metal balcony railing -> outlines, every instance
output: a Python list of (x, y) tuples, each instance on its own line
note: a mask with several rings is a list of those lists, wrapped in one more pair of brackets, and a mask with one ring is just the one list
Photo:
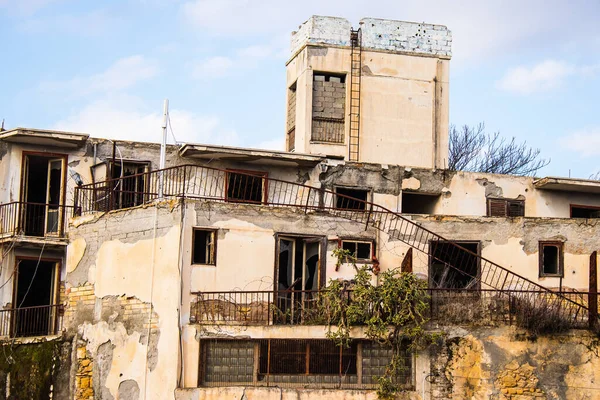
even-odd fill
[(20, 235), (40, 237), (50, 236), (55, 237), (65, 237), (65, 220), (72, 212), (69, 206), (40, 203), (18, 202), (9, 202), (11, 203), (0, 204), (0, 238), (5, 238)]
[(63, 311), (63, 305), (47, 305), (45, 306), (25, 307), (13, 309), (0, 310), (0, 337), (25, 337), (55, 335), (60, 331), (60, 327)]
[[(532, 293), (545, 292), (544, 306), (558, 310), (564, 318), (576, 321), (587, 312), (587, 307), (577, 299), (548, 289), (429, 230), (400, 214), (374, 203), (336, 193), (330, 190), (261, 176), (255, 174), (194, 165), (182, 165), (161, 170), (81, 186), (75, 189), (75, 213), (79, 215), (99, 211), (108, 211), (120, 208), (127, 204), (136, 205), (153, 201), (161, 197), (165, 198), (180, 197), (217, 201), (255, 204), (271, 207), (290, 207), (303, 212), (320, 212), (362, 224), (367, 228), (377, 229), (387, 235), (390, 240), (397, 240), (423, 253), (435, 263), (441, 276), (447, 276), (450, 270), (462, 279), (461, 288), (491, 289), (508, 294), (515, 291)], [(444, 244), (444, 258), (430, 251), (431, 246), (441, 242)], [(128, 182), (132, 179), (144, 183), (131, 190)], [(476, 262), (476, 272), (466, 272)], [(125, 198), (135, 199), (124, 203), (117, 200)]]

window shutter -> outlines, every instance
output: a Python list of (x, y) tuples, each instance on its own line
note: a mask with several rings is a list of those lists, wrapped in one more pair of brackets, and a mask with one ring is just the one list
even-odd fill
[(508, 201), (508, 216), (511, 217), (520, 217), (524, 216), (524, 201)]
[(488, 216), (497, 217), (503, 217), (507, 215), (506, 206), (506, 201), (501, 199), (488, 199)]

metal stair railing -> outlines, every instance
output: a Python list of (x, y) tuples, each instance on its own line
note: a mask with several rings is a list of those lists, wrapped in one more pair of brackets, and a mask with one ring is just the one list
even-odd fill
[[(269, 207), (292, 207), (305, 212), (325, 212), (337, 217), (363, 224), (366, 230), (370, 227), (385, 233), (392, 240), (398, 240), (431, 258), (448, 270), (455, 271), (471, 279), (466, 288), (477, 288), (521, 293), (521, 300), (536, 308), (542, 308), (574, 324), (583, 324), (587, 319), (587, 306), (536, 283), (473, 252), (423, 227), (410, 219), (377, 204), (337, 193), (333, 191), (245, 172), (193, 165), (182, 165), (137, 175), (143, 179), (143, 191), (130, 191), (121, 179), (131, 179), (132, 176), (79, 186), (75, 191), (75, 211), (77, 215), (100, 211), (109, 211), (122, 208), (122, 204), (114, 200), (126, 196), (133, 196), (141, 202), (146, 203), (159, 199), (159, 182), (164, 176), (163, 198), (179, 197), (228, 202), (257, 204)], [(450, 257), (458, 261), (455, 266), (429, 252), (431, 243), (443, 243), (450, 248)], [(474, 259), (479, 263), (478, 274), (467, 274), (461, 267), (461, 262), (468, 262), (467, 258)]]

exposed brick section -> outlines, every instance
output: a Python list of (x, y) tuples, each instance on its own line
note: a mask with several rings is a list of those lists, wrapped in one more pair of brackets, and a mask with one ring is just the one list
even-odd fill
[(92, 361), (87, 352), (85, 345), (77, 347), (77, 366), (75, 388), (75, 400), (94, 400), (94, 394), (92, 376), (92, 372), (93, 366)]
[(287, 130), (288, 132), (295, 127), (296, 109), (296, 89), (291, 87), (288, 91), (288, 97), (287, 120)]
[(341, 77), (327, 77), (323, 75), (315, 75), (313, 85), (312, 114), (313, 118), (312, 129), (312, 140), (317, 141), (340, 143), (344, 142), (345, 99), (346, 86)]

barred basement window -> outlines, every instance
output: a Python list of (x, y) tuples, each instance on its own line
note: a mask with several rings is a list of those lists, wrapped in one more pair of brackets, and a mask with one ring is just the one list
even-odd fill
[(563, 277), (564, 263), (563, 242), (550, 241), (548, 242), (539, 242), (539, 277)]
[(216, 243), (215, 238), (216, 230), (200, 229), (194, 228), (192, 242), (193, 242), (192, 253), (192, 264), (216, 265)]
[(373, 251), (373, 242), (369, 241), (346, 240), (342, 240), (341, 245), (342, 249), (350, 251), (351, 255), (358, 261), (372, 261)]
[(496, 198), (487, 198), (487, 216), (498, 217), (520, 217), (524, 216), (524, 210), (525, 200), (519, 200)]

